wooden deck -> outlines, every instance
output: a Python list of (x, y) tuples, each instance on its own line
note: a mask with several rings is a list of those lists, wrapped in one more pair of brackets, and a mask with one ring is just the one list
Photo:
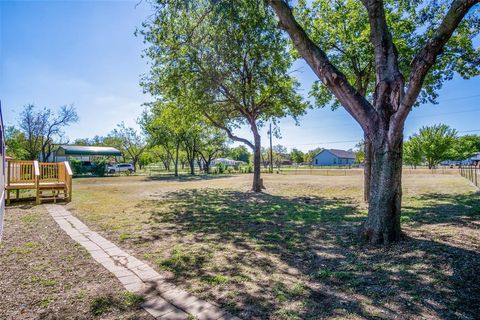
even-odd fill
[(37, 161), (27, 161), (11, 160), (7, 162), (6, 196), (7, 204), (9, 204), (12, 190), (16, 192), (16, 200), (20, 199), (20, 190), (35, 190), (36, 203), (39, 204), (46, 200), (53, 200), (53, 202), (62, 199), (66, 201), (71, 201), (72, 195), (72, 171), (68, 162), (50, 163), (40, 163)]

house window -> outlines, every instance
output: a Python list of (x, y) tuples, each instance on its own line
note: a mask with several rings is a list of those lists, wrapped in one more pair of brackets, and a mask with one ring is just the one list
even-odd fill
[(318, 165), (318, 159), (315, 159), (315, 164)]

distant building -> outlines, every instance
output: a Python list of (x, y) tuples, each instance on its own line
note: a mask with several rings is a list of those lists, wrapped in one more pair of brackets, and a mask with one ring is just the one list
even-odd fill
[(121, 152), (117, 149), (112, 147), (86, 146), (61, 145), (53, 152), (48, 159), (40, 159), (41, 161), (52, 162), (58, 162), (74, 160), (78, 160), (87, 163), (92, 162), (95, 158), (108, 157), (112, 158), (122, 156)]
[(336, 149), (324, 149), (314, 157), (312, 161), (312, 165), (317, 166), (347, 166), (351, 165), (355, 163), (355, 153), (351, 151), (340, 150)]
[(480, 152), (479, 152), (477, 153), (476, 153), (470, 158), (471, 164), (476, 166), (480, 166)]
[(478, 153), (474, 153), (471, 157), (464, 160), (446, 160), (441, 162), (440, 164), (446, 166), (466, 166), (471, 165), (476, 166), (480, 166), (480, 152), (476, 152)]
[(242, 161), (238, 161), (226, 158), (217, 158), (211, 161), (213, 162), (210, 164), (214, 166), (221, 163), (224, 165), (229, 166), (237, 166), (245, 164), (246, 163)]

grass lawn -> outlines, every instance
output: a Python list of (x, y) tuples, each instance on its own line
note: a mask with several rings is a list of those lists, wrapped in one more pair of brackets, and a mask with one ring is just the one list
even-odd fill
[(225, 176), (142, 177), (138, 176), (74, 179), (74, 200), (66, 207), (92, 228), (170, 277), (172, 282), (205, 299), (216, 302), (222, 307), (245, 319), (396, 318), (450, 318), (475, 319), (480, 313), (480, 196), (467, 180), (457, 175), (409, 174), (404, 176), (403, 228), (407, 240), (388, 248), (368, 246), (358, 242), (355, 236), (356, 229), (366, 215), (366, 208), (362, 200), (362, 176), (334, 176), (280, 175), (264, 175), (266, 190), (261, 194), (250, 193), (251, 175)]
[(140, 297), (125, 291), (115, 277), (93, 260), (85, 249), (73, 241), (61, 230), (43, 207), (24, 204), (7, 208), (4, 235), (0, 247), (0, 320), (49, 319), (149, 319), (153, 319), (139, 307)]
[(409, 174), (404, 177), (403, 227), (407, 240), (388, 249), (368, 246), (357, 242), (354, 232), (366, 215), (366, 208), (362, 200), (362, 176), (335, 176), (265, 175), (266, 193), (256, 195), (249, 192), (251, 175), (219, 177), (185, 176), (179, 179), (171, 177), (119, 177), (75, 180), (74, 201), (67, 207), (90, 226), (171, 277), (173, 282), (201, 297), (216, 302), (244, 319), (395, 318), (402, 314), (402, 318), (476, 318), (480, 312), (480, 199), (468, 181), (457, 175)]

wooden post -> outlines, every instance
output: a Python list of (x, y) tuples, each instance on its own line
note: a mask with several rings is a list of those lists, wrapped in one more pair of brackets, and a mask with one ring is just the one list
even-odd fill
[(70, 202), (72, 199), (73, 190), (72, 189), (72, 179), (73, 173), (70, 166), (68, 161), (66, 161), (64, 162), (65, 170), (66, 182), (65, 182), (68, 187), (68, 201)]
[(33, 166), (34, 164), (34, 173), (35, 179), (34, 177), (35, 182), (36, 196), (36, 203), (37, 205), (41, 204), (40, 195), (40, 173), (39, 165), (38, 161), (35, 160)]

